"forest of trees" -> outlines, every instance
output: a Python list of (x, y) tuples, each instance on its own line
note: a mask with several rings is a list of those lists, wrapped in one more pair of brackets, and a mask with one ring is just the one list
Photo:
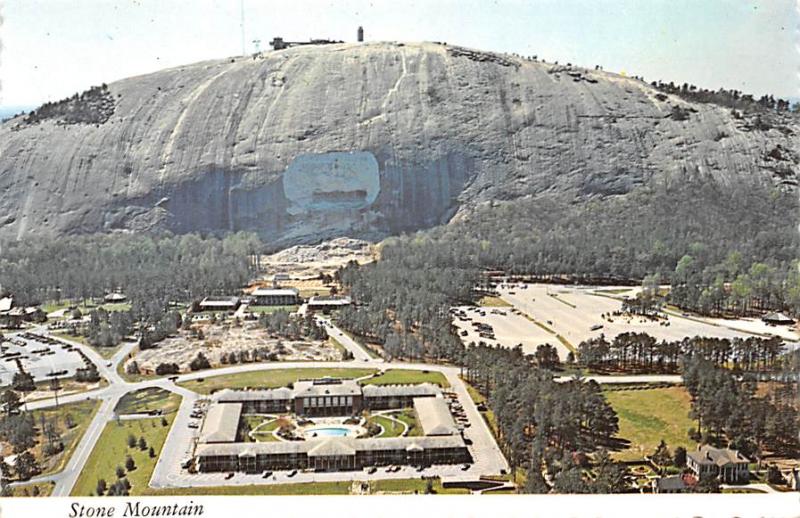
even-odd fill
[(350, 331), (386, 345), (390, 357), (459, 359), (461, 353), (457, 338), (452, 335), (448, 310), (453, 305), (476, 302), (481, 270), (498, 268), (510, 274), (569, 275), (577, 282), (639, 282), (645, 278), (674, 285), (670, 302), (688, 309), (733, 312), (741, 315), (772, 308), (800, 316), (800, 280), (796, 260), (800, 237), (790, 216), (799, 210), (796, 195), (759, 184), (739, 184), (721, 187), (712, 182), (686, 180), (637, 191), (625, 197), (570, 204), (549, 200), (518, 200), (482, 210), (456, 223), (413, 235), (386, 239), (378, 262), (361, 266), (350, 264), (336, 274), (358, 304), (342, 313), (340, 323)]
[[(511, 349), (481, 346), (470, 347), (464, 357), (464, 379), (486, 396), (494, 415), (500, 444), (512, 468), (524, 468), (527, 472), (526, 493), (546, 493), (552, 489), (560, 493), (614, 493), (626, 491), (625, 467), (612, 461), (605, 450), (614, 445), (614, 437), (618, 431), (618, 417), (605, 399), (598, 384), (578, 379), (564, 383), (555, 382), (550, 371), (535, 367), (519, 348)], [(594, 469), (595, 479), (584, 476), (584, 470)]]
[(689, 356), (704, 357), (714, 366), (729, 368), (734, 372), (773, 372), (782, 368), (781, 356), (785, 348), (783, 341), (778, 337), (766, 338), (754, 337), (729, 339), (712, 337), (687, 337), (679, 341), (657, 340), (646, 333), (625, 332), (616, 336), (610, 341), (603, 335), (580, 343), (578, 347), (579, 364), (596, 371), (653, 372), (678, 372), (682, 358)]
[[(745, 455), (760, 458), (767, 452), (791, 456), (796, 456), (799, 447), (797, 431), (800, 426), (797, 403), (799, 395), (797, 376), (784, 377), (777, 376), (764, 386), (768, 389), (765, 394), (758, 394), (756, 383), (736, 375), (733, 371), (721, 367), (704, 355), (695, 354), (684, 357), (682, 370), (684, 383), (692, 398), (691, 416), (697, 421), (697, 428), (689, 431), (695, 440), (722, 445), (728, 445), (741, 451)], [(791, 368), (797, 372), (797, 364)]]
[(110, 291), (121, 288), (132, 304), (135, 319), (160, 316), (171, 301), (188, 301), (214, 294), (225, 295), (245, 285), (257, 270), (253, 255), (261, 251), (262, 244), (254, 234), (234, 233), (221, 239), (190, 234), (175, 237), (122, 234), (75, 236), (68, 239), (9, 242), (0, 244), (0, 283), (4, 291), (14, 294), (17, 305), (28, 305), (52, 300), (101, 298)]
[(308, 313), (304, 316), (292, 316), (289, 311), (281, 309), (270, 313), (262, 313), (259, 318), (260, 324), (271, 333), (284, 338), (298, 340), (304, 338), (309, 338), (313, 340), (323, 340), (327, 338), (327, 333), (323, 327), (319, 325), (314, 317), (313, 313)]

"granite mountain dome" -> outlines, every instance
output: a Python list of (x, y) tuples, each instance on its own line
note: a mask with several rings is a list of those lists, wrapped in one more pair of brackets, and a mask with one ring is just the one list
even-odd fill
[[(795, 186), (800, 148), (796, 119), (779, 128), (756, 129), (727, 109), (709, 104), (694, 104), (659, 92), (643, 82), (618, 75), (433, 43), (371, 43), (304, 46), (252, 56), (198, 63), (122, 80), (7, 121), (0, 128), (0, 239), (110, 231), (256, 231), (270, 243), (291, 244), (344, 234), (367, 239), (437, 225), (484, 203), (530, 196), (557, 196), (570, 200), (626, 193), (657, 178), (693, 175), (724, 184), (746, 178)], [(674, 117), (675, 106), (682, 107), (689, 117)]]

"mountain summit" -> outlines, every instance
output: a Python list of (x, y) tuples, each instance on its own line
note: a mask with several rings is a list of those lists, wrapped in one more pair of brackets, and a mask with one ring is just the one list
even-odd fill
[(718, 105), (691, 103), (635, 79), (610, 73), (435, 43), (394, 43), (383, 42), (300, 46), (251, 56), (197, 63), (103, 85), (5, 122), (0, 127), (0, 239), (118, 231), (216, 232), (250, 230), (273, 244), (291, 244), (344, 234), (369, 239), (442, 224), (483, 204), (529, 196), (559, 197), (569, 201), (626, 194), (657, 179), (704, 178), (723, 185), (745, 179), (796, 186), (800, 151), (798, 120), (784, 116), (782, 124), (765, 127)]

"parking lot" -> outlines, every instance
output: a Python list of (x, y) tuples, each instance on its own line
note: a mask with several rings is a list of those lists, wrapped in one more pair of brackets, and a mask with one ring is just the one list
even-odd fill
[(0, 346), (0, 385), (11, 385), (14, 375), (19, 369), (18, 364), (21, 364), (24, 370), (32, 375), (36, 382), (48, 380), (55, 375), (61, 378), (74, 376), (77, 369), (85, 366), (84, 360), (78, 350), (71, 345), (48, 337), (28, 332), (23, 332), (6, 336)]
[(521, 344), (524, 354), (533, 354), (538, 346), (544, 344), (550, 344), (556, 348), (560, 358), (564, 361), (569, 351), (557, 338), (554, 334), (550, 333), (525, 316), (522, 312), (512, 307), (475, 307), (461, 306), (454, 308), (453, 322), (463, 343), (467, 344), (483, 342), (489, 345), (498, 345), (511, 348)]
[(655, 320), (637, 316), (608, 316), (621, 310), (621, 300), (599, 293), (595, 293), (595, 287), (583, 287), (535, 284), (522, 288), (517, 284), (512, 285), (502, 285), (498, 289), (501, 298), (536, 320), (544, 323), (576, 347), (583, 341), (603, 334), (609, 339), (625, 332), (645, 332), (659, 340), (680, 340), (686, 337), (703, 336), (726, 338), (745, 338), (753, 335), (716, 322), (670, 315), (666, 319)]
[[(473, 462), (465, 470), (465, 464), (438, 465), (422, 468), (414, 466), (393, 466), (355, 471), (327, 472), (301, 471), (275, 471), (266, 478), (261, 474), (231, 473), (190, 473), (185, 462), (191, 455), (198, 433), (194, 426), (202, 420), (191, 416), (201, 414), (204, 408), (202, 403), (198, 403), (200, 396), (180, 388), (181, 394), (190, 393), (190, 397), (185, 395), (150, 481), (150, 485), (154, 488), (293, 483), (352, 480), (403, 479), (434, 476), (450, 480), (474, 480), (483, 475), (496, 475), (509, 469), (508, 464), (499, 449), (489, 429), (458, 376), (459, 370), (453, 367), (433, 365), (401, 364), (402, 368), (423, 368), (443, 372), (452, 388), (445, 393), (448, 405), (469, 449)], [(282, 365), (249, 365), (240, 368), (268, 370)], [(184, 374), (181, 379), (190, 379), (203, 374)], [(312, 368), (316, 364), (304, 364)]]

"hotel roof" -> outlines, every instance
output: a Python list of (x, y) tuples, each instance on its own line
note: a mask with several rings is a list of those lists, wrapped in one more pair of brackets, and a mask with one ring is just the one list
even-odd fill
[(242, 407), (241, 403), (224, 403), (222, 404), (212, 405), (209, 409), (203, 424), (200, 435), (200, 443), (233, 443), (236, 439)]
[(299, 294), (299, 290), (295, 288), (258, 288), (251, 293), (251, 295), (256, 297), (261, 296), (296, 296)]
[(332, 380), (325, 382), (320, 382), (320, 380), (305, 380), (294, 382), (294, 393), (295, 397), (323, 396), (353, 396), (362, 394), (362, 389), (356, 381), (351, 379), (344, 379), (340, 380)]
[(421, 451), (426, 449), (447, 448), (461, 448), (466, 446), (460, 435), (449, 436), (374, 438), (357, 439), (350, 437), (333, 437), (300, 441), (287, 441), (240, 443), (197, 444), (196, 454), (200, 457), (207, 456), (234, 456), (292, 454), (306, 453), (310, 456), (347, 456), (354, 455), (358, 452), (371, 451), (395, 451), (399, 450), (414, 451)]
[(293, 390), (287, 387), (280, 387), (282, 388), (247, 390), (242, 390), (224, 389), (214, 393), (213, 400), (219, 403), (236, 402), (250, 401), (277, 400), (289, 400), (293, 398), (294, 394)]
[(363, 393), (365, 397), (381, 397), (404, 396), (412, 397), (419, 396), (435, 396), (441, 394), (441, 389), (436, 385), (429, 383), (423, 383), (414, 385), (378, 385), (370, 384), (363, 386)]
[(212, 305), (217, 306), (229, 306), (231, 307), (235, 306), (239, 303), (239, 299), (236, 297), (206, 297), (200, 302), (200, 306)]
[(457, 433), (457, 429), (454, 421), (445, 401), (441, 398), (435, 397), (428, 397), (424, 398), (414, 398), (413, 404), (425, 436), (432, 436), (453, 435)]

